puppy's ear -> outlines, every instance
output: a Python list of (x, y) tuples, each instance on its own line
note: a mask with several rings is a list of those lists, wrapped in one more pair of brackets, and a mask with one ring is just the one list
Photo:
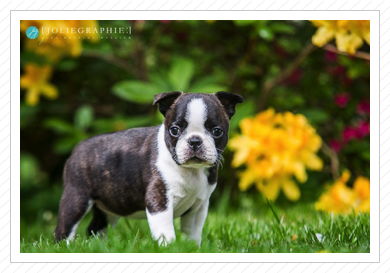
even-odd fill
[(164, 93), (156, 94), (154, 97), (153, 105), (158, 104), (159, 108), (159, 110), (165, 117), (165, 115), (167, 111), (178, 97), (184, 93), (177, 91), (174, 92)]
[(243, 97), (239, 95), (232, 93), (225, 92), (223, 91), (219, 91), (221, 92), (217, 92), (215, 95), (219, 100), (223, 106), (230, 120), (235, 113), (235, 107), (237, 103), (242, 103), (243, 101)]

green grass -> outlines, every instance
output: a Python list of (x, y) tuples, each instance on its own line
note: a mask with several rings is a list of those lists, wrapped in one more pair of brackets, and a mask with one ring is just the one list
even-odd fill
[[(186, 238), (180, 231), (180, 219), (175, 219), (175, 225), (177, 240), (166, 247), (159, 247), (157, 243), (151, 239), (149, 228), (146, 220), (139, 220), (121, 219), (113, 230), (109, 227), (106, 237), (87, 237), (84, 232), (91, 218), (90, 214), (81, 222), (75, 240), (68, 245), (63, 241), (58, 244), (53, 243), (53, 232), (56, 222), (56, 218), (46, 221), (41, 220), (34, 223), (27, 223), (21, 220), (21, 252), (70, 252), (74, 253), (95, 252), (136, 252), (151, 253), (164, 252), (175, 253), (180, 252), (189, 253), (254, 253), (258, 252), (273, 253), (343, 252), (370, 252), (370, 217), (366, 214), (333, 217), (329, 214), (316, 212), (311, 204), (299, 204), (283, 207), (275, 207), (270, 204), (248, 198), (242, 198), (241, 206), (234, 208), (229, 207), (229, 198), (223, 198), (210, 209), (203, 232), (202, 244), (200, 248)], [(318, 239), (320, 233), (323, 239)]]

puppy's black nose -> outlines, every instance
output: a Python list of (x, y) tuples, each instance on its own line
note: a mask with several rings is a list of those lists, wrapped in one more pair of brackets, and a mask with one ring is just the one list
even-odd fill
[(188, 142), (192, 150), (196, 151), (197, 150), (201, 147), (202, 143), (202, 141), (200, 137), (195, 136), (191, 137), (188, 141)]

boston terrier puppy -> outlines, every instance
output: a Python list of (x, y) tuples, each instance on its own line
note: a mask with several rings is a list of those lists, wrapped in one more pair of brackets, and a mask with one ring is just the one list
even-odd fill
[(79, 143), (74, 149), (64, 168), (64, 189), (60, 203), (57, 226), (55, 230), (56, 241), (64, 239), (73, 240), (79, 223), (86, 213), (93, 209), (93, 218), (87, 230), (90, 235), (105, 231), (108, 224), (114, 226), (119, 217), (128, 217), (138, 219), (147, 218), (153, 239), (165, 244), (175, 240), (175, 234), (173, 221), (174, 217), (181, 217), (181, 230), (200, 245), (203, 226), (208, 212), (209, 198), (216, 186), (218, 169), (223, 151), (228, 142), (229, 120), (234, 115), (236, 104), (244, 101), (240, 95), (226, 92), (219, 92), (212, 94), (169, 92), (155, 95), (153, 104), (158, 104), (159, 110), (165, 118), (161, 126), (137, 128), (95, 136)]

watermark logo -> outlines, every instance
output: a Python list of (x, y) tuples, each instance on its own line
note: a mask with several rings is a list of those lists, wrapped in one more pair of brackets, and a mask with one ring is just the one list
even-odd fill
[(38, 37), (39, 33), (39, 32), (38, 28), (34, 26), (30, 26), (26, 31), (26, 34), (29, 39), (36, 39)]
[[(52, 27), (42, 26), (39, 32), (37, 28), (32, 26), (28, 28), (26, 34), (31, 39), (36, 39), (40, 33), (41, 40), (39, 44), (40, 46), (43, 41), (48, 40), (62, 39), (66, 40), (79, 39), (79, 40), (84, 39), (92, 40), (113, 39), (131, 39), (130, 35), (132, 34), (131, 26), (125, 27), (66, 27)], [(29, 32), (31, 28), (31, 37), (29, 36), (30, 32)]]

